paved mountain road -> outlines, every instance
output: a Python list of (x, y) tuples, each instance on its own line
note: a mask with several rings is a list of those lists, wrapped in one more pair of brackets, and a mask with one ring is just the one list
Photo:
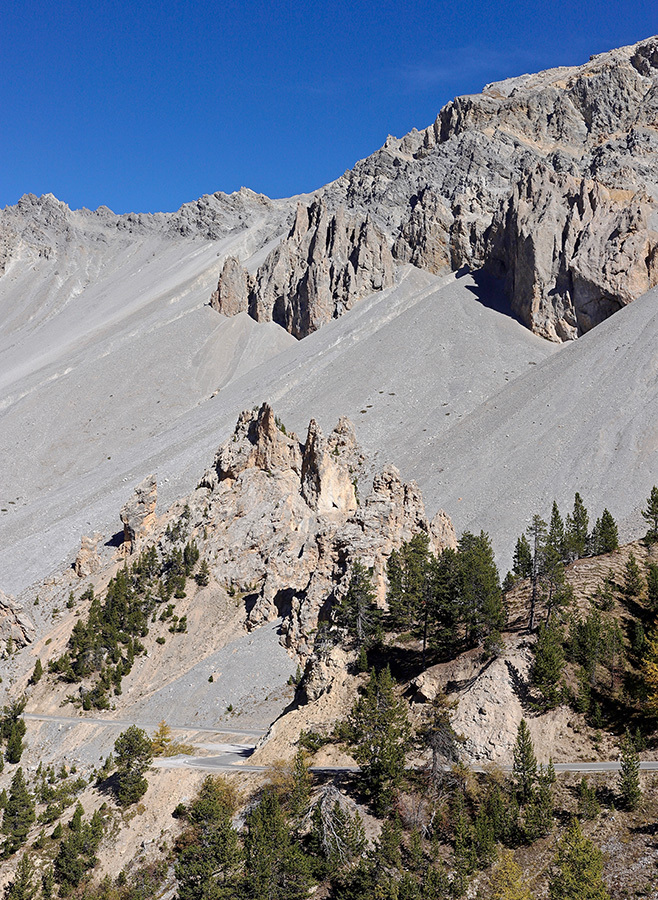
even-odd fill
[[(219, 751), (219, 755), (203, 757), (180, 756), (154, 759), (153, 766), (159, 768), (192, 768), (210, 771), (255, 773), (267, 771), (267, 766), (242, 765), (241, 761), (249, 758), (255, 749), (255, 744), (213, 742), (209, 743), (193, 742), (200, 748)], [(57, 716), (47, 714), (27, 713), (23, 716), (26, 720), (50, 722), (69, 727), (88, 724), (123, 729), (133, 724), (137, 724), (145, 730), (154, 730), (159, 723), (144, 722), (136, 723), (127, 720)], [(619, 761), (580, 761), (553, 763), (556, 773), (565, 772), (590, 774), (620, 771), (621, 765)], [(170, 724), (171, 731), (251, 737), (260, 737), (266, 733), (266, 729), (231, 729), (219, 725), (213, 728), (196, 726), (191, 724)], [(311, 767), (315, 773), (336, 774), (343, 772), (355, 772), (360, 769), (356, 766)], [(658, 761), (640, 761), (640, 771), (658, 771)], [(476, 764), (471, 767), (476, 772), (487, 771), (485, 766)], [(511, 771), (512, 765), (500, 765), (503, 771)]]

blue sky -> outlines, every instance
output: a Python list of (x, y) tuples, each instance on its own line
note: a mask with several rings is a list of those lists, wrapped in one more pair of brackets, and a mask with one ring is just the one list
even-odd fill
[(455, 95), (479, 91), (486, 82), (551, 66), (582, 63), (593, 54), (658, 33), (658, 4), (643, 2), (522, 2), (426, 2), (292, 2), (144, 0), (7, 0), (0, 15), (0, 207), (17, 201), (24, 192), (53, 193), (73, 207), (107, 205), (117, 212), (172, 210), (204, 193), (248, 187), (276, 197), (312, 190), (333, 179), (381, 145), (389, 132), (398, 136), (431, 123), (442, 105)]

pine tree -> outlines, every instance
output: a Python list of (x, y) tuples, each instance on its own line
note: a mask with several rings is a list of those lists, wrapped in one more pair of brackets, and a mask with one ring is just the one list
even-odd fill
[(210, 572), (209, 565), (206, 559), (203, 559), (197, 572), (194, 577), (198, 586), (203, 587), (208, 585), (210, 578)]
[(649, 524), (649, 528), (645, 536), (646, 543), (653, 543), (658, 541), (658, 486), (653, 485), (650, 495), (647, 501), (646, 509), (642, 510), (642, 515)]
[(533, 900), (533, 896), (530, 890), (523, 880), (521, 869), (515, 862), (513, 852), (509, 850), (504, 850), (500, 860), (493, 872), (491, 880), (491, 900)]
[(245, 854), (245, 894), (253, 900), (302, 900), (307, 897), (311, 882), (309, 863), (301, 848), (291, 840), (290, 830), (274, 790), (266, 789), (259, 803), (250, 813), (247, 819), (247, 831), (244, 842)]
[(18, 768), (12, 779), (10, 790), (2, 821), (2, 832), (6, 837), (2, 850), (2, 855), (6, 858), (15, 852), (25, 843), (31, 826), (35, 820), (35, 806), (24, 777), (22, 768)]
[(553, 862), (553, 872), (549, 882), (549, 900), (610, 900), (603, 881), (603, 864), (601, 850), (584, 836), (577, 819), (574, 819), (558, 844), (557, 852)]
[(566, 545), (565, 526), (556, 501), (554, 499), (553, 503), (550, 521), (548, 528), (547, 541), (547, 546), (551, 547), (560, 561), (566, 559)]
[(41, 680), (43, 673), (43, 667), (40, 659), (37, 659), (30, 681), (31, 685), (35, 685)]
[(115, 743), (115, 758), (117, 766), (117, 798), (120, 806), (128, 806), (136, 802), (145, 794), (149, 784), (143, 776), (151, 764), (153, 756), (152, 744), (146, 732), (136, 726), (132, 725), (118, 737)]
[(636, 746), (627, 728), (621, 747), (621, 767), (618, 785), (624, 807), (631, 810), (637, 809), (642, 797), (639, 775), (640, 769), (640, 762)]
[(600, 806), (596, 798), (596, 792), (594, 788), (589, 786), (587, 779), (583, 776), (579, 785), (578, 808), (578, 815), (584, 819), (596, 819), (600, 813)]
[(540, 516), (535, 515), (527, 529), (527, 533), (530, 538), (530, 545), (532, 552), (532, 567), (531, 574), (532, 584), (530, 614), (528, 627), (530, 632), (534, 631), (536, 608), (539, 598), (539, 584), (542, 571), (542, 562), (543, 554), (547, 533), (547, 526), (545, 521)]
[(537, 762), (530, 733), (525, 719), (521, 719), (518, 728), (516, 741), (513, 750), (513, 776), (516, 782), (521, 801), (525, 803), (529, 800), (533, 792), (537, 778)]
[(475, 645), (494, 633), (498, 633), (505, 625), (506, 615), (499, 578), (490, 538), (485, 532), (475, 535), (466, 531), (460, 539), (458, 556), (461, 579), (460, 598), (466, 630), (467, 643)]
[(429, 538), (426, 533), (420, 532), (414, 536), (397, 551), (392, 551), (387, 564), (387, 574), (389, 585), (387, 596), (391, 624), (396, 628), (416, 628), (422, 620), (423, 605), (426, 601), (428, 575), (431, 559), (429, 548)]
[(658, 564), (650, 563), (647, 568), (647, 594), (649, 607), (653, 613), (658, 612)]
[(4, 900), (33, 900), (37, 893), (37, 890), (33, 882), (34, 867), (29, 857), (25, 853), (19, 862), (13, 880), (4, 888)]
[(188, 812), (189, 827), (177, 842), (175, 871), (179, 887), (178, 900), (231, 900), (238, 895), (241, 854), (237, 833), (232, 824), (232, 818), (235, 808), (233, 792), (222, 779), (207, 776)]
[(532, 572), (532, 550), (524, 533), (517, 540), (513, 557), (513, 573), (520, 578), (527, 578), (531, 576)]
[(361, 768), (361, 775), (373, 799), (374, 807), (378, 814), (386, 812), (392, 803), (394, 792), (402, 777), (404, 770), (406, 753), (410, 744), (411, 731), (405, 702), (395, 696), (395, 683), (387, 666), (378, 676), (373, 669), (363, 695), (355, 702), (348, 720), (348, 730), (350, 741), (354, 747), (354, 756)]
[(574, 500), (574, 505), (572, 514), (567, 516), (565, 531), (565, 539), (567, 551), (570, 560), (581, 558), (585, 556), (587, 552), (589, 535), (588, 536), (589, 521), (588, 514), (581, 497), (577, 491)]
[(563, 632), (561, 627), (551, 623), (547, 625), (540, 625), (537, 638), (533, 648), (534, 659), (530, 672), (531, 681), (541, 692), (544, 708), (549, 709), (555, 708), (560, 702), (561, 689), (560, 684), (564, 669), (565, 661), (563, 647)]
[(644, 583), (640, 568), (633, 553), (631, 552), (625, 566), (624, 573), (624, 592), (629, 597), (637, 597), (643, 591)]
[(617, 549), (619, 545), (617, 525), (612, 515), (606, 507), (596, 523), (592, 536), (593, 548), (594, 555), (600, 555), (612, 552)]
[(335, 617), (338, 624), (346, 628), (349, 634), (353, 639), (358, 650), (371, 644), (380, 622), (380, 613), (376, 606), (376, 596), (372, 581), (372, 575), (360, 561), (356, 560), (353, 565), (347, 593), (335, 611)]
[(11, 764), (16, 764), (20, 761), (24, 748), (22, 738), (25, 732), (25, 726), (23, 718), (12, 723), (10, 735), (7, 741), (5, 756), (6, 761)]

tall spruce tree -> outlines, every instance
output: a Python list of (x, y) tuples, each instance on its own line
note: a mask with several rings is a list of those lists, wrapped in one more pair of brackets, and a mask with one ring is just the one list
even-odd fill
[(640, 769), (640, 760), (635, 744), (627, 727), (621, 748), (621, 766), (619, 778), (619, 789), (624, 807), (631, 810), (637, 809), (642, 797), (639, 775)]
[(531, 575), (532, 583), (530, 612), (528, 629), (532, 632), (535, 627), (536, 608), (539, 600), (539, 588), (542, 571), (542, 564), (547, 534), (547, 524), (540, 516), (535, 515), (527, 529), (527, 533), (530, 539), (530, 546), (532, 553), (532, 566)]
[(606, 507), (601, 516), (596, 522), (592, 535), (593, 551), (594, 555), (600, 555), (612, 552), (619, 547), (618, 531), (616, 523), (612, 515)]
[(543, 705), (545, 709), (552, 709), (559, 705), (561, 697), (561, 681), (565, 664), (563, 645), (564, 635), (561, 627), (553, 623), (540, 625), (536, 641), (533, 648), (533, 661), (530, 672), (531, 683), (538, 688), (542, 696)]
[(482, 531), (478, 536), (466, 531), (459, 540), (459, 557), (461, 577), (461, 602), (466, 630), (467, 644), (476, 645), (495, 632), (499, 632), (504, 627), (506, 615), (499, 577), (489, 536)]
[(549, 900), (610, 900), (603, 881), (603, 861), (600, 849), (584, 836), (577, 818), (573, 819), (570, 826), (560, 840), (553, 864), (553, 871), (549, 883)]
[(547, 546), (551, 547), (559, 560), (564, 561), (567, 556), (565, 528), (564, 521), (560, 513), (557, 502), (554, 499), (553, 503), (547, 536)]
[(588, 531), (589, 527), (589, 516), (580, 495), (577, 491), (574, 498), (573, 512), (566, 517), (565, 530), (565, 540), (569, 561), (586, 556), (588, 549), (589, 535)]
[(513, 774), (521, 802), (525, 803), (529, 800), (533, 793), (537, 779), (537, 762), (529, 729), (525, 719), (521, 719), (517, 732), (517, 736), (513, 750)]
[(397, 698), (395, 691), (395, 683), (387, 666), (378, 675), (373, 669), (363, 695), (354, 704), (347, 723), (349, 739), (354, 747), (354, 756), (361, 768), (361, 776), (373, 800), (373, 806), (378, 814), (386, 812), (392, 804), (395, 790), (404, 772), (406, 753), (410, 745), (411, 732), (405, 702)]
[(531, 576), (532, 572), (532, 550), (524, 533), (517, 540), (513, 557), (513, 574), (521, 578), (527, 578)]
[(6, 806), (4, 811), (1, 831), (6, 836), (2, 848), (2, 855), (6, 858), (18, 850), (26, 841), (30, 828), (35, 820), (35, 805), (26, 783), (22, 768), (18, 768), (13, 777)]
[(646, 542), (653, 543), (658, 541), (658, 486), (654, 485), (651, 490), (650, 496), (647, 500), (647, 507), (641, 511), (642, 515), (649, 524), (649, 528), (645, 536)]

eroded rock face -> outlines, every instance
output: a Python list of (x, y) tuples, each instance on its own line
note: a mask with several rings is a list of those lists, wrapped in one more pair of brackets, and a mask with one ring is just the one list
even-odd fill
[(138, 485), (132, 497), (121, 510), (120, 517), (124, 527), (124, 545), (128, 553), (132, 554), (137, 550), (140, 543), (148, 534), (155, 523), (155, 512), (157, 501), (157, 480), (155, 475), (151, 475)]
[(21, 647), (31, 642), (35, 634), (35, 626), (24, 610), (22, 605), (12, 597), (0, 591), (0, 641), (4, 651), (7, 641), (11, 640), (15, 646)]
[(99, 571), (101, 565), (101, 561), (97, 551), (97, 546), (102, 537), (101, 533), (95, 532), (91, 537), (83, 535), (81, 539), (81, 545), (73, 565), (74, 571), (79, 578), (88, 577)]
[(245, 310), (257, 321), (274, 321), (298, 338), (305, 337), (327, 322), (351, 308), (360, 298), (394, 284), (394, 267), (390, 249), (384, 235), (367, 216), (361, 219), (346, 215), (342, 207), (330, 214), (322, 201), (318, 199), (308, 207), (298, 205), (294, 222), (288, 236), (269, 255), (253, 277), (233, 258), (226, 259), (216, 291), (211, 298), (211, 305), (223, 314), (234, 315)]
[(211, 566), (214, 579), (245, 599), (248, 625), (253, 627), (283, 615), (285, 642), (303, 654), (311, 651), (317, 622), (346, 589), (352, 564), (357, 558), (374, 570), (375, 582), (382, 600), (385, 593), (385, 567), (389, 552), (420, 530), (426, 531), (435, 550), (457, 545), (453, 528), (443, 513), (431, 523), (426, 516), (420, 491), (415, 483), (404, 484), (393, 466), (375, 476), (371, 492), (364, 498), (358, 497), (358, 476), (364, 477), (364, 457), (358, 445), (351, 422), (343, 418), (326, 438), (315, 420), (311, 421), (304, 445), (293, 434), (287, 434), (266, 403), (260, 409), (241, 413), (233, 436), (219, 448), (213, 464), (188, 502), (193, 515), (197, 515), (214, 547)]
[(487, 85), (481, 94), (458, 97), (443, 108), (432, 126), (399, 139), (389, 138), (383, 147), (321, 192), (329, 210), (343, 204), (348, 211), (368, 215), (390, 237), (396, 258), (435, 272), (448, 263), (454, 269), (488, 267), (505, 279), (514, 310), (532, 330), (552, 340), (568, 340), (580, 335), (657, 283), (658, 209), (658, 37), (599, 55), (578, 67), (554, 69)]

